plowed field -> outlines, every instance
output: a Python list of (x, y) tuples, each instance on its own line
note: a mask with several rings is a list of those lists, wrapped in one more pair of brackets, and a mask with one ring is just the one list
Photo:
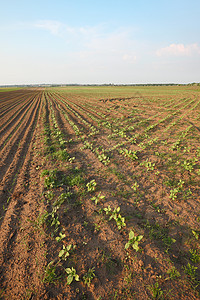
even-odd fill
[(0, 243), (0, 299), (158, 299), (199, 299), (200, 267), (200, 138), (200, 94), (197, 87), (113, 87), (75, 87), (0, 91), (0, 224), (1, 228)]

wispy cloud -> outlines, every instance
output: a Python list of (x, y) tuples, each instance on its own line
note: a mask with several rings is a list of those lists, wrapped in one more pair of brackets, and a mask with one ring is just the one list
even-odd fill
[(97, 35), (98, 35), (99, 27), (100, 26), (88, 27), (90, 26), (80, 27), (73, 27), (61, 22), (52, 20), (41, 20), (33, 23), (32, 26), (35, 28), (42, 29), (48, 31), (53, 35), (58, 36), (64, 38), (69, 37), (69, 35), (73, 36), (75, 38), (85, 37), (89, 36), (93, 37)]
[(54, 35), (58, 35), (60, 32), (62, 28), (62, 23), (61, 23), (57, 21), (41, 20), (43, 21), (38, 21), (33, 24), (33, 27), (40, 29), (43, 29), (48, 31), (52, 34)]
[(72, 56), (78, 58), (82, 59), (93, 60), (104, 61), (105, 63), (109, 63), (109, 61), (135, 63), (137, 59), (137, 56), (135, 48), (136, 43), (131, 36), (133, 31), (129, 28), (119, 28), (112, 31), (108, 31), (106, 25), (102, 24), (92, 27), (93, 26), (77, 27), (71, 27), (64, 23), (59, 22), (50, 20), (42, 20), (36, 22), (33, 24), (34, 28), (42, 30), (47, 30), (49, 33), (62, 39), (69, 45), (73, 45), (73, 52)]
[(168, 46), (157, 50), (156, 53), (157, 56), (190, 56), (196, 54), (200, 54), (200, 48), (197, 43), (195, 43), (193, 44), (186, 45), (182, 44), (172, 44)]

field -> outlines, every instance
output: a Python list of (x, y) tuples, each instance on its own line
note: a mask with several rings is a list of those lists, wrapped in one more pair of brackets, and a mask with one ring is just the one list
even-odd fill
[(125, 86), (85, 87), (81, 86), (31, 89), (0, 90), (0, 223), (1, 227), (0, 244), (0, 299), (7, 299), (132, 299), (181, 299), (188, 300), (200, 298), (200, 207), (199, 203), (200, 197), (200, 88), (191, 86), (129, 87)]

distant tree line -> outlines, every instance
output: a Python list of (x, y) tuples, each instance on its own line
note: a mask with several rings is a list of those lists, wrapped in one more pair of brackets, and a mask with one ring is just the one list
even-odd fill
[(74, 86), (200, 86), (200, 83), (192, 83), (184, 84), (178, 83), (180, 84), (174, 83), (155, 83), (149, 84), (151, 83), (145, 84), (115, 84), (111, 83), (107, 84), (106, 83), (104, 84), (38, 84), (14, 85), (0, 85), (0, 87), (4, 88), (15, 87), (22, 87), (20, 88), (29, 87), (55, 87)]

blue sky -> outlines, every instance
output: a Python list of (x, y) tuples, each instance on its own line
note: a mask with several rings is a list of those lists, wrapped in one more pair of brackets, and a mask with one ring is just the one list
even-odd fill
[(158, 83), (177, 83), (200, 82), (200, 1), (158, 0), (146, 1), (124, 0), (90, 1), (46, 0), (22, 1), (0, 0), (0, 85), (9, 84), (68, 83)]

